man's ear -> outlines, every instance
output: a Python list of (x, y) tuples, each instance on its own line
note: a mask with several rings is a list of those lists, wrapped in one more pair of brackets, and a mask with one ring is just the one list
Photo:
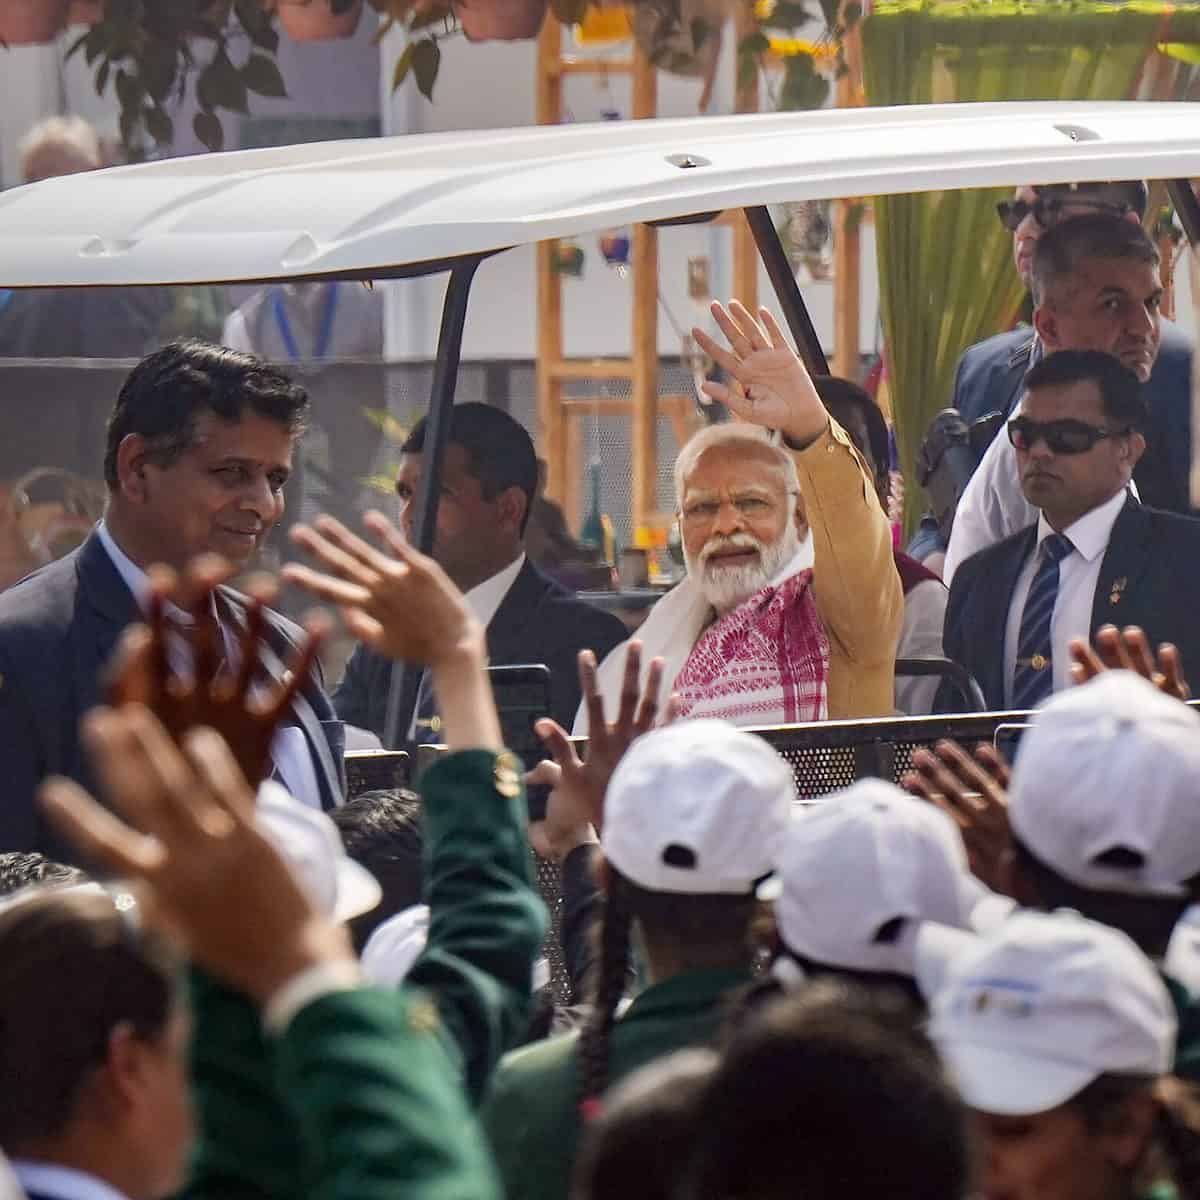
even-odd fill
[(794, 517), (798, 538), (802, 541), (808, 536), (810, 529), (807, 519), (805, 504), (802, 493), (797, 493), (795, 500)]
[(1127, 465), (1131, 473), (1145, 452), (1146, 448), (1146, 439), (1142, 433), (1134, 430), (1124, 441), (1120, 451), (1128, 456)]
[(119, 444), (116, 458), (117, 488), (119, 494), (132, 501), (140, 503), (145, 502), (148, 498), (145, 474), (147, 462), (147, 441), (142, 435), (134, 433), (125, 436)]
[(147, 1047), (136, 1035), (130, 1022), (122, 1021), (109, 1034), (105, 1061), (92, 1079), (88, 1098), (111, 1118), (118, 1118), (137, 1104), (144, 1076), (144, 1061)]
[(529, 498), (521, 488), (515, 485), (501, 492), (497, 498), (497, 509), (502, 525), (510, 529), (515, 536), (519, 535), (529, 504)]
[(1052, 308), (1043, 304), (1035, 307), (1032, 318), (1034, 327), (1047, 352), (1062, 349), (1060, 338), (1060, 331), (1058, 319)]

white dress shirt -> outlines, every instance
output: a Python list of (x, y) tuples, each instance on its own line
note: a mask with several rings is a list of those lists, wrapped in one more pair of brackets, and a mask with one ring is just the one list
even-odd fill
[[(315, 767), (303, 729), (293, 726), (286, 726), (277, 730), (271, 748), (272, 762), (283, 783), (295, 798), (317, 809), (321, 808), (321, 791)], [(98, 536), (119, 574), (142, 610), (146, 612), (150, 591), (150, 580), (146, 574), (119, 546), (102, 520), (98, 527)], [(235, 664), (239, 647), (231, 631), (221, 624), (227, 662)], [(171, 617), (183, 624), (191, 624), (191, 616), (174, 606), (170, 606)], [(187, 653), (181, 644), (177, 644), (172, 655), (172, 665), (180, 670), (180, 657), (187, 661)]]
[[(526, 562), (526, 555), (522, 552), (512, 563), (465, 593), (464, 600), (486, 630)], [(409, 740), (419, 740), (418, 720), (422, 705), (422, 696), (433, 685), (427, 670), (422, 673), (417, 699), (409, 729)]]
[[(1059, 585), (1051, 621), (1051, 650), (1052, 690), (1056, 692), (1068, 686), (1071, 681), (1068, 645), (1073, 638), (1089, 638), (1096, 589), (1102, 562), (1114, 524), (1125, 504), (1128, 493), (1123, 488), (1107, 501), (1089, 512), (1061, 532), (1072, 542), (1073, 550), (1059, 561)], [(1035, 552), (1029, 555), (1018, 576), (1007, 616), (1004, 647), (1005, 659), (1004, 674), (1006, 703), (1012, 704), (1014, 674), (1023, 610), (1039, 561), (1039, 551), (1043, 540), (1055, 532), (1043, 516), (1039, 517)]]
[(525, 563), (526, 555), (522, 552), (513, 562), (491, 577), (472, 588), (466, 593), (464, 599), (476, 617), (487, 628), (499, 607), (508, 593)]
[(93, 1175), (60, 1165), (23, 1159), (14, 1159), (11, 1163), (12, 1171), (24, 1191), (62, 1200), (129, 1200), (125, 1195), (106, 1182)]

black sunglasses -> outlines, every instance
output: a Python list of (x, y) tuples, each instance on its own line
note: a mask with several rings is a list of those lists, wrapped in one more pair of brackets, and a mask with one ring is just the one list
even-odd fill
[(1096, 426), (1074, 419), (1064, 419), (1046, 422), (1037, 422), (1024, 416), (1018, 416), (1008, 420), (1007, 429), (1010, 442), (1019, 451), (1030, 451), (1038, 440), (1042, 439), (1053, 453), (1071, 455), (1085, 453), (1106, 438), (1124, 436), (1132, 431), (1130, 427), (1117, 430)]
[(1010, 232), (1015, 232), (1028, 215), (1032, 213), (1038, 224), (1044, 229), (1052, 228), (1058, 223), (1067, 204), (1076, 207), (1085, 206), (1096, 213), (1121, 217), (1132, 211), (1129, 205), (1107, 202), (1076, 193), (1066, 194), (1055, 193), (1045, 196), (1039, 195), (1033, 202), (1014, 200), (999, 202), (996, 207), (1002, 225)]

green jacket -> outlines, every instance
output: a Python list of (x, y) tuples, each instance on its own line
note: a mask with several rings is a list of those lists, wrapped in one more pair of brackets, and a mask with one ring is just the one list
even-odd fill
[(1175, 1007), (1178, 1026), (1174, 1064), (1174, 1074), (1190, 1083), (1200, 1083), (1200, 1005), (1189, 989), (1169, 975), (1160, 972)]
[(530, 1002), (531, 969), (547, 923), (544, 908), (530, 883), (523, 792), (505, 796), (513, 777), (507, 763), (486, 751), (468, 751), (446, 756), (422, 776), (428, 900), (431, 912), (428, 944), (399, 993), (366, 988), (325, 997), (300, 1011), (281, 1039), (265, 1035), (257, 1007), (198, 971), (192, 977), (194, 1021), (192, 1068), (200, 1134), (186, 1196), (191, 1200), (308, 1200), (362, 1200), (452, 1196), (465, 1200), (498, 1195), (498, 1187), (470, 1103), (477, 1100), (497, 1059), (524, 1029)]
[[(577, 1033), (526, 1046), (505, 1056), (494, 1076), (482, 1110), (483, 1121), (499, 1165), (508, 1200), (564, 1200), (568, 1196), (579, 1132), (577, 1112)], [(748, 972), (733, 970), (686, 972), (642, 991), (614, 1026), (610, 1039), (610, 1084), (651, 1061), (683, 1048), (715, 1042), (726, 1013), (726, 1000), (752, 980)]]

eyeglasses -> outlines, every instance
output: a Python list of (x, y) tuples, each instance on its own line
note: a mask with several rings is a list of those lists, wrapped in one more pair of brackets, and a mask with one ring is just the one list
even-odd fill
[(1010, 443), (1019, 451), (1030, 451), (1038, 440), (1044, 440), (1050, 451), (1056, 454), (1073, 455), (1085, 453), (1106, 438), (1123, 436), (1132, 432), (1131, 427), (1114, 430), (1073, 419), (1064, 419), (1046, 422), (1037, 422), (1023, 416), (1016, 416), (1007, 423), (1007, 430)]
[(1013, 233), (1031, 213), (1043, 229), (1053, 228), (1063, 217), (1063, 209), (1068, 206), (1075, 208), (1085, 207), (1092, 213), (1122, 217), (1132, 211), (1129, 205), (1109, 202), (1091, 198), (1086, 194), (1070, 193), (1066, 194), (1055, 193), (1044, 196), (1040, 195), (1032, 202), (1021, 200), (1004, 201), (997, 204), (997, 213), (1004, 228)]

